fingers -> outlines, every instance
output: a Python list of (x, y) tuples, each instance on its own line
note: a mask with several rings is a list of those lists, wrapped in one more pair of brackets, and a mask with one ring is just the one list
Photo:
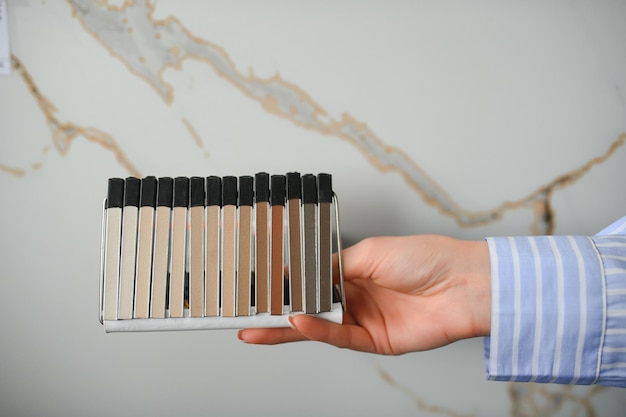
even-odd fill
[(271, 345), (306, 340), (308, 339), (297, 331), (291, 328), (251, 328), (249, 329), (244, 329), (239, 331), (237, 336), (242, 341), (247, 343)]
[(318, 341), (333, 345), (340, 348), (347, 348), (360, 351), (369, 352), (375, 352), (376, 349), (372, 339), (365, 329), (358, 326), (346, 324), (338, 324), (321, 319), (305, 315), (298, 315), (290, 318), (292, 326), (303, 336), (310, 340)]
[(237, 337), (242, 341), (247, 343), (271, 345), (285, 343), (308, 340), (323, 342), (341, 348), (347, 348), (360, 351), (369, 352), (376, 352), (377, 350), (370, 335), (362, 328), (358, 326), (346, 324), (342, 325), (302, 314), (288, 318), (292, 328), (274, 328), (270, 329), (266, 328), (261, 329), (253, 328), (240, 330)]

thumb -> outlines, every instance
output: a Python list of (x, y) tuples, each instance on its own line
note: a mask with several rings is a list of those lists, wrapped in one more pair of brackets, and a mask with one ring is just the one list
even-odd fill
[(340, 266), (345, 282), (356, 279), (371, 278), (375, 270), (376, 259), (380, 258), (382, 246), (380, 246), (383, 240), (382, 238), (375, 238), (369, 237), (341, 251), (341, 260), (338, 253), (333, 253), (333, 276), (336, 282), (339, 282)]

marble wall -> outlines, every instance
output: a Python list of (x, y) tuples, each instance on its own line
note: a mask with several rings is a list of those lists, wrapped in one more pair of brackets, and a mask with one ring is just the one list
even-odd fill
[[(437, 233), (470, 239), (506, 234), (591, 234), (626, 213), (626, 196), (619, 181), (626, 176), (626, 29), (625, 1), (477, 2), (387, 1), (212, 1), (0, 0), (7, 7), (9, 75), (0, 75), (0, 188), (4, 195), (0, 209), (0, 410), (2, 415), (271, 415), (618, 416), (626, 409), (625, 393), (617, 389), (485, 382), (482, 340), (468, 340), (431, 352), (386, 357), (350, 352), (314, 343), (269, 347), (240, 344), (234, 331), (183, 332), (143, 334), (105, 334), (98, 321), (98, 280), (101, 208), (109, 176), (243, 175), (258, 172), (331, 172), (341, 204), (342, 237), (345, 245), (373, 235)], [(8, 43), (0, 30), (0, 46)]]

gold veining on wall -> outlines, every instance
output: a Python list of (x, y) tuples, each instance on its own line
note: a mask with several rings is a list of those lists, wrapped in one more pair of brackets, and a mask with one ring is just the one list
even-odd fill
[[(102, 0), (81, 1), (68, 0), (73, 14), (85, 29), (115, 57), (119, 59), (131, 72), (144, 80), (170, 105), (174, 99), (173, 87), (164, 80), (163, 73), (168, 69), (180, 70), (184, 61), (189, 59), (206, 63), (223, 79), (257, 102), (268, 112), (288, 120), (298, 126), (347, 141), (360, 151), (372, 165), (382, 172), (395, 172), (430, 205), (435, 207), (443, 214), (453, 218), (460, 227), (484, 225), (501, 219), (506, 212), (516, 209), (531, 209), (534, 214), (534, 221), (531, 227), (534, 234), (551, 234), (555, 228), (555, 216), (551, 202), (554, 191), (571, 185), (594, 166), (608, 159), (624, 142), (626, 135), (621, 135), (604, 155), (593, 159), (583, 165), (548, 182), (529, 195), (513, 201), (507, 201), (492, 209), (481, 211), (469, 211), (460, 207), (451, 196), (401, 149), (387, 145), (364, 123), (346, 113), (336, 120), (305, 91), (277, 75), (266, 79), (259, 78), (250, 70), (248, 76), (241, 73), (223, 48), (193, 34), (174, 15), (162, 20), (154, 18), (155, 5), (148, 1), (126, 1), (120, 6), (113, 6)], [(135, 30), (124, 30), (130, 23)]]
[[(80, 126), (71, 122), (62, 122), (54, 115), (57, 111), (56, 107), (51, 103), (49, 99), (42, 94), (24, 65), (18, 57), (11, 55), (13, 68), (20, 76), (25, 83), (45, 118), (46, 124), (52, 135), (52, 141), (53, 145), (60, 155), (65, 156), (69, 150), (72, 142), (78, 137), (82, 137), (91, 142), (96, 144), (113, 153), (117, 161), (127, 170), (130, 175), (137, 176), (141, 176), (139, 170), (132, 164), (111, 135), (96, 128)], [(10, 168), (0, 164), (1, 169), (14, 175), (20, 176), (25, 174), (25, 170), (17, 168)], [(31, 167), (35, 170), (40, 169), (42, 163), (34, 163)], [(49, 147), (44, 147), (44, 153), (48, 151)]]
[[(22, 177), (28, 174), (25, 169), (0, 163), (0, 170), (17, 177)], [(40, 170), (43, 165), (43, 162), (33, 162), (31, 165), (32, 171), (36, 171)], [(43, 147), (42, 152), (44, 155), (48, 153), (50, 148), (48, 145)]]
[(0, 164), (0, 170), (17, 177), (22, 177), (26, 175), (26, 171), (23, 169), (15, 167), (8, 166), (4, 164)]
[(512, 407), (511, 416), (516, 417), (550, 417), (570, 407), (572, 417), (595, 417), (596, 413), (591, 401), (594, 396), (606, 389), (606, 387), (598, 386), (589, 387), (582, 395), (575, 392), (576, 386), (562, 385), (550, 386), (541, 384), (523, 383), (511, 383), (508, 387), (509, 395), (511, 399)]
[[(191, 123), (187, 118), (182, 118), (182, 122), (185, 126), (194, 140), (199, 149), (204, 149), (204, 143), (201, 137)], [(204, 153), (204, 157), (207, 158), (209, 157), (209, 153), (205, 149)]]
[(429, 404), (422, 398), (415, 393), (406, 386), (396, 381), (391, 374), (386, 371), (379, 366), (377, 369), (382, 380), (392, 388), (399, 391), (411, 399), (418, 410), (424, 412), (431, 414), (441, 414), (450, 417), (473, 417), (475, 414), (461, 414), (449, 409), (436, 405)]
[(626, 142), (626, 133), (623, 133), (612, 143), (604, 154), (597, 157), (593, 158), (578, 168), (572, 170), (557, 177), (548, 183), (540, 187), (535, 191), (529, 195), (521, 199), (515, 201), (502, 203), (500, 206), (493, 210), (494, 215), (501, 217), (507, 211), (517, 208), (533, 208), (535, 215), (534, 221), (531, 230), (536, 234), (553, 234), (555, 226), (555, 214), (552, 208), (551, 204), (553, 193), (558, 190), (565, 188), (573, 184), (589, 172), (593, 167), (606, 161)]
[[(550, 417), (562, 412), (571, 411), (571, 417), (596, 417), (596, 412), (591, 401), (594, 397), (608, 388), (601, 386), (588, 387), (583, 393), (576, 393), (577, 386), (568, 385), (551, 385), (531, 383), (508, 383), (507, 389), (511, 402), (511, 417)], [(382, 380), (393, 389), (398, 391), (412, 400), (415, 406), (419, 411), (431, 414), (439, 414), (451, 417), (470, 417), (474, 414), (461, 414), (437, 405), (433, 405), (428, 403), (408, 387), (396, 381), (390, 373), (378, 365), (377, 370)]]

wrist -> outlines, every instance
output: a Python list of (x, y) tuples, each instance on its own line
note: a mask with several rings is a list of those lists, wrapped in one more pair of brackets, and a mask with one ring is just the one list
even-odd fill
[(456, 273), (463, 289), (464, 300), (469, 320), (470, 319), (467, 337), (489, 336), (491, 325), (491, 270), (489, 252), (487, 242), (483, 241), (459, 241), (463, 248), (459, 251), (458, 264), (456, 267)]

